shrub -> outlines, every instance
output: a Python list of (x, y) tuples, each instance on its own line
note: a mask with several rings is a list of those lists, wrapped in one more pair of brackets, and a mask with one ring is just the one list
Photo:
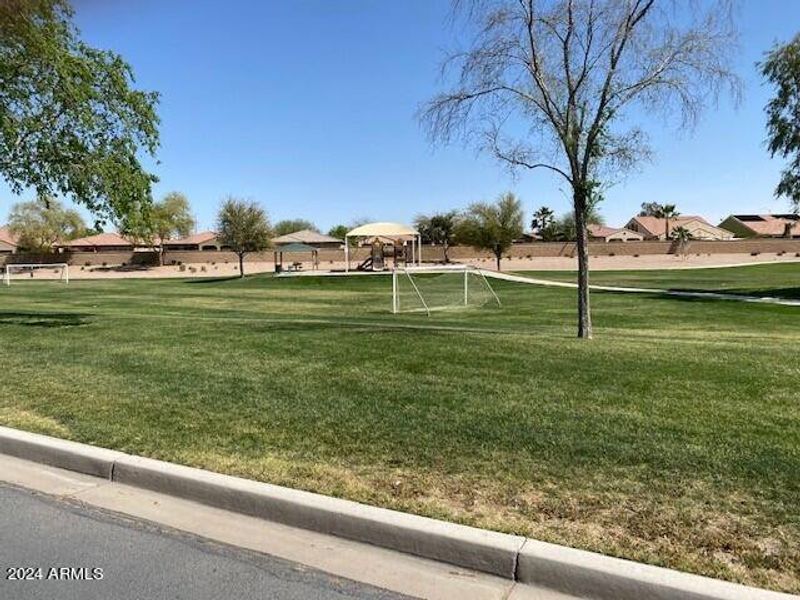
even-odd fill
[(633, 254), (634, 259), (635, 258), (637, 258), (641, 255), (637, 254)]
[(184, 272), (186, 270), (186, 266), (180, 263), (178, 268), (180, 272)]
[(758, 251), (753, 251), (749, 254), (752, 256), (757, 256), (761, 253)]

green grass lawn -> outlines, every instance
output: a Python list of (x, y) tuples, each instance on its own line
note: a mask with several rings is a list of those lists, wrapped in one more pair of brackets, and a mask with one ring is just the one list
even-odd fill
[[(3, 382), (0, 391), (0, 423), (139, 454), (291, 486), (781, 590), (800, 592), (800, 308), (612, 293), (593, 293), (595, 341), (574, 339), (575, 291), (493, 281), (504, 307), (422, 314), (391, 315), (388, 277), (275, 279), (256, 275), (242, 280), (154, 280), (76, 281), (69, 284), (21, 282), (0, 290), (0, 330)], [(666, 287), (775, 290), (800, 287), (800, 264), (684, 272), (594, 274), (592, 280)]]

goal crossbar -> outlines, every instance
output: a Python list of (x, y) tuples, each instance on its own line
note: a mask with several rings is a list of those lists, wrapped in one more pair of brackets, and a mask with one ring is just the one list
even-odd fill
[(60, 282), (69, 283), (69, 265), (66, 263), (10, 263), (5, 265), (3, 272), (3, 281), (5, 285), (10, 285), (12, 271), (20, 270), (21, 271), (39, 269), (61, 269)]

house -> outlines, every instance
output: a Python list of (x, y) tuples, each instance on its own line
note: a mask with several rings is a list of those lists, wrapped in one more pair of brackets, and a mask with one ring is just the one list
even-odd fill
[(117, 233), (103, 233), (86, 237), (78, 238), (57, 246), (58, 249), (73, 252), (132, 252), (134, 249), (134, 244)]
[[(730, 240), (735, 236), (729, 230), (713, 226), (700, 216), (681, 216), (669, 219), (669, 238), (676, 229), (681, 227), (687, 230), (694, 240)], [(667, 240), (666, 231), (667, 219), (650, 216), (635, 216), (624, 227), (642, 235), (645, 240)]]
[(217, 238), (216, 232), (210, 231), (204, 231), (186, 237), (172, 240), (165, 240), (162, 244), (164, 250), (171, 251), (217, 251), (223, 249)]
[(719, 227), (732, 232), (738, 238), (758, 237), (800, 237), (800, 215), (794, 214), (771, 214), (753, 215), (741, 214), (739, 215), (731, 215), (720, 223)]
[(7, 226), (0, 227), (0, 254), (8, 254), (16, 252), (18, 248), (18, 236), (12, 233)]
[(278, 246), (295, 243), (305, 244), (317, 248), (341, 248), (344, 241), (312, 230), (307, 229), (280, 236), (271, 240), (273, 245)]
[(593, 224), (589, 224), (587, 227), (590, 241), (613, 242), (641, 241), (644, 239), (643, 235), (629, 229), (608, 227), (603, 225)]

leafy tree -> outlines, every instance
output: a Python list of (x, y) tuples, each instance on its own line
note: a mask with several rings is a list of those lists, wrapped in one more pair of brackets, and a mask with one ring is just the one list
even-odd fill
[(458, 242), (480, 249), (490, 250), (494, 254), (498, 271), (501, 270), (501, 257), (511, 246), (514, 240), (518, 239), (523, 233), (523, 214), (520, 202), (513, 193), (506, 193), (499, 198), (495, 204), (481, 203), (473, 204), (457, 223), (455, 238)]
[[(564, 241), (575, 241), (577, 238), (577, 229), (575, 215), (572, 211), (561, 216), (555, 223), (553, 229), (555, 231), (556, 239)], [(594, 206), (588, 209), (585, 219), (588, 225), (605, 225), (605, 219)]]
[(766, 56), (764, 62), (760, 64), (762, 74), (775, 89), (775, 95), (766, 105), (768, 148), (771, 156), (779, 156), (788, 160), (775, 191), (777, 197), (788, 197), (796, 214), (800, 211), (800, 33), (791, 42), (781, 45), (776, 45)]
[(419, 113), (433, 140), (445, 144), (457, 136), (493, 155), (511, 169), (546, 169), (564, 179), (570, 187), (577, 231), (578, 269), (578, 336), (588, 338), (592, 335), (589, 299), (587, 214), (594, 185), (626, 171), (649, 154), (645, 136), (632, 120), (645, 112), (682, 116), (681, 125), (693, 125), (702, 111), (726, 84), (736, 94), (741, 84), (730, 68), (729, 54), (736, 41), (729, 0), (701, 4), (687, 0), (672, 10), (670, 3), (645, 0), (454, 0), (456, 18), (462, 17), (471, 38), (464, 50), (449, 55), (445, 62), (445, 73), (454, 73), (451, 89), (434, 97)]
[(302, 219), (289, 219), (287, 220), (283, 220), (278, 222), (274, 225), (273, 230), (275, 236), (280, 236), (303, 230), (309, 230), (319, 232), (319, 229), (310, 221)]
[(680, 216), (675, 204), (665, 204), (658, 207), (654, 216), (665, 220), (665, 229), (664, 238), (665, 240), (670, 238), (670, 229), (671, 221)]
[[(349, 226), (341, 224), (333, 227), (328, 231), (328, 235), (344, 241), (346, 234), (351, 230), (359, 226), (370, 222), (370, 220), (365, 218), (357, 219)], [(349, 239), (349, 247), (355, 247), (358, 245), (358, 239)]]
[(641, 204), (641, 209), (638, 214), (638, 216), (642, 217), (651, 216), (656, 218), (663, 208), (661, 204), (657, 202), (645, 202)]
[(12, 208), (9, 217), (9, 227), (12, 232), (19, 237), (18, 245), (27, 250), (35, 252), (50, 252), (55, 244), (87, 235), (88, 231), (83, 219), (78, 212), (72, 209), (66, 209), (58, 200), (40, 198), (33, 201), (16, 203)]
[(342, 224), (340, 224), (333, 227), (328, 231), (328, 235), (334, 238), (341, 239), (343, 242), (347, 233), (351, 228)]
[(223, 203), (219, 210), (217, 221), (218, 239), (221, 245), (230, 247), (237, 255), (239, 259), (239, 276), (244, 278), (244, 256), (248, 253), (262, 251), (269, 247), (271, 232), (266, 212), (254, 202), (229, 197)]
[(425, 242), (442, 246), (445, 263), (449, 263), (448, 249), (454, 242), (458, 214), (455, 210), (443, 213), (436, 213), (430, 216), (420, 215), (415, 218), (415, 226)]
[(158, 93), (134, 90), (132, 69), (120, 56), (112, 52), (92, 48), (80, 40), (78, 31), (72, 23), (73, 11), (67, 0), (0, 0), (0, 175), (17, 195), (27, 188), (33, 188), (41, 198), (58, 193), (86, 206), (102, 222), (110, 218), (126, 230), (129, 221), (138, 222), (151, 203), (151, 185), (157, 179), (145, 170), (139, 159), (140, 150), (154, 157), (159, 142), (157, 109)]
[(150, 230), (155, 237), (153, 241), (157, 243), (159, 248), (159, 262), (163, 266), (163, 241), (169, 240), (175, 237), (186, 237), (191, 234), (195, 226), (195, 220), (191, 212), (189, 202), (186, 196), (179, 192), (169, 192), (161, 201), (154, 204), (150, 210), (149, 216)]

